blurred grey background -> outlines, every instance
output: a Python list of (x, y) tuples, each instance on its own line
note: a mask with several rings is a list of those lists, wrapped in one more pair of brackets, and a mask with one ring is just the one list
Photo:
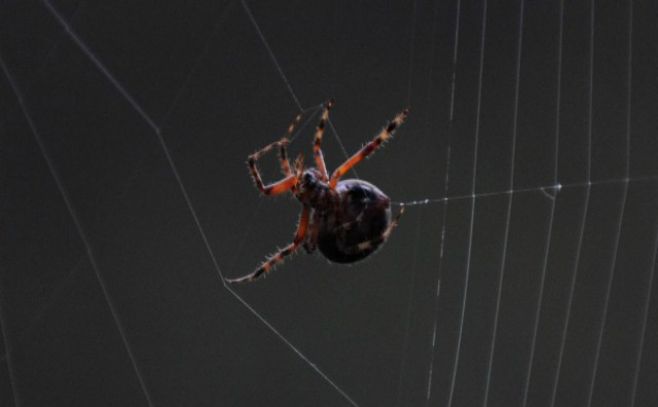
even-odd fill
[[(7, 0), (0, 2), (0, 53), (4, 67), (0, 80), (1, 191), (0, 318), (5, 356), (0, 367), (0, 406), (309, 406), (652, 406), (658, 398), (658, 306), (652, 282), (658, 226), (658, 92), (657, 3), (642, 1), (629, 2), (510, 1), (488, 3), (480, 1), (285, 2), (247, 1), (262, 38), (241, 1), (108, 2)], [(386, 246), (366, 261), (349, 266), (331, 265), (320, 256), (296, 255), (262, 281), (234, 289), (264, 320), (259, 319), (224, 287), (157, 136), (165, 141), (221, 273), (234, 277), (252, 271), (267, 254), (291, 241), (300, 207), (292, 198), (260, 198), (244, 166), (247, 155), (281, 136), (301, 104), (311, 118), (318, 105), (331, 96), (338, 100), (331, 119), (338, 133), (325, 135), (324, 153), (331, 170), (346, 158), (338, 140), (351, 155), (398, 111), (410, 105), (410, 119), (387, 146), (357, 168), (357, 176), (375, 183), (395, 201), (440, 199), (427, 205), (410, 207)], [(94, 255), (97, 272), (29, 123), (33, 124)], [(311, 158), (312, 120), (290, 148)], [(280, 176), (274, 156), (262, 162), (267, 180)], [(265, 325), (265, 320), (309, 359), (305, 362)], [(452, 90), (453, 56), (457, 43), (455, 82)], [(280, 72), (262, 40), (266, 40), (280, 66)], [(340, 391), (314, 370), (319, 368)]]

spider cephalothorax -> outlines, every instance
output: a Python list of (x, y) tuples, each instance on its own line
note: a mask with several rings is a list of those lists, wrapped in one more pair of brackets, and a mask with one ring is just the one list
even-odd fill
[[(390, 200), (380, 189), (370, 183), (356, 179), (339, 180), (343, 175), (382, 145), (406, 119), (409, 110), (402, 111), (370, 142), (336, 169), (330, 177), (327, 172), (321, 148), (322, 138), (333, 100), (329, 100), (325, 105), (316, 130), (313, 150), (316, 167), (304, 168), (301, 155), (295, 162), (293, 171), (287, 156), (287, 147), (289, 138), (302, 117), (298, 115), (288, 128), (286, 136), (249, 156), (248, 165), (257, 188), (265, 195), (278, 195), (290, 191), (302, 203), (302, 211), (293, 242), (270, 257), (255, 271), (247, 275), (226, 281), (231, 282), (252, 281), (267, 273), (287, 256), (294, 253), (302, 244), (309, 254), (317, 248), (330, 262), (349, 263), (363, 259), (375, 251), (387, 240), (403, 212), (403, 206), (395, 217), (391, 217)], [(256, 165), (257, 160), (273, 148), (278, 148), (281, 167), (284, 174), (284, 179), (265, 186)]]
[(336, 191), (331, 188), (328, 183), (324, 180), (320, 171), (313, 167), (305, 169), (300, 179), (295, 196), (303, 205), (307, 205), (316, 211), (330, 211), (336, 203), (337, 197)]

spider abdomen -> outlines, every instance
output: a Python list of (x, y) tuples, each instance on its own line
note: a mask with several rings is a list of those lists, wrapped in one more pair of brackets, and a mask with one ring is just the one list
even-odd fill
[(339, 199), (337, 205), (333, 212), (325, 215), (319, 229), (317, 245), (320, 251), (328, 260), (338, 263), (350, 263), (358, 261), (373, 253), (384, 241), (381, 237), (388, 227), (391, 221), (390, 199), (380, 190), (375, 186), (365, 181), (354, 179), (348, 179), (337, 183), (336, 190)]

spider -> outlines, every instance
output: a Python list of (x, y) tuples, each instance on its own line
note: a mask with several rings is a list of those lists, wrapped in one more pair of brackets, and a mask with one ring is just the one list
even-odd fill
[[(379, 148), (407, 118), (408, 108), (398, 113), (376, 137), (343, 163), (329, 177), (321, 148), (324, 131), (334, 100), (330, 99), (324, 104), (320, 120), (316, 128), (313, 149), (315, 167), (304, 168), (303, 155), (299, 155), (295, 162), (293, 171), (287, 156), (287, 146), (291, 135), (301, 119), (300, 113), (289, 126), (284, 137), (249, 156), (247, 162), (252, 177), (258, 190), (264, 195), (275, 196), (290, 191), (302, 205), (302, 210), (293, 242), (269, 257), (253, 272), (238, 278), (226, 279), (228, 283), (251, 282), (268, 273), (279, 263), (303, 246), (308, 254), (318, 249), (329, 261), (337, 263), (352, 263), (365, 258), (377, 250), (389, 237), (404, 211), (404, 206), (392, 219), (389, 197), (373, 184), (359, 179), (340, 180), (343, 175)], [(255, 162), (274, 148), (278, 148), (280, 165), (285, 178), (265, 186)]]

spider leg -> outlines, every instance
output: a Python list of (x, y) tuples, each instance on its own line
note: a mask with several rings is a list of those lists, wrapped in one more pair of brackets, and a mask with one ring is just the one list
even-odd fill
[(393, 230), (398, 224), (400, 218), (404, 212), (404, 207), (403, 205), (397, 215), (393, 218), (391, 222), (381, 235), (370, 240), (365, 241), (353, 246), (344, 249), (347, 254), (355, 254), (369, 249), (377, 246), (386, 241), (390, 236)]
[(286, 133), (282, 139), (279, 144), (279, 157), (282, 171), (285, 176), (288, 176), (292, 174), (291, 170), (290, 163), (287, 156), (287, 147), (290, 137), (299, 123), (303, 115), (300, 112), (293, 120), (289, 125)]
[(285, 257), (294, 253), (304, 241), (308, 227), (309, 221), (310, 208), (304, 207), (302, 211), (295, 235), (292, 243), (279, 250), (278, 252), (271, 256), (257, 269), (253, 272), (244, 276), (232, 279), (225, 279), (229, 283), (251, 282), (268, 273), (278, 264), (284, 261)]
[(329, 112), (334, 104), (334, 100), (330, 99), (325, 103), (321, 117), (316, 129), (313, 149), (316, 165), (321, 174), (322, 178), (324, 182), (328, 181), (328, 175), (323, 155), (321, 148), (321, 145), (325, 128), (329, 116)]
[[(293, 175), (287, 153), (287, 147), (290, 136), (301, 120), (303, 114), (298, 114), (290, 124), (285, 134), (281, 140), (271, 143), (260, 150), (252, 154), (248, 158), (248, 163), (251, 175), (258, 189), (265, 195), (276, 195), (295, 188), (295, 182), (292, 182), (292, 186), (289, 185), (290, 181), (286, 181)], [(257, 160), (277, 146), (279, 149), (279, 158), (281, 169), (286, 178), (277, 182), (264, 187), (260, 173), (256, 165)]]
[(371, 154), (377, 149), (386, 141), (391, 138), (396, 129), (406, 120), (408, 113), (408, 109), (406, 109), (396, 115), (388, 124), (372, 141), (367, 144), (335, 170), (332, 175), (329, 182), (331, 188), (334, 189), (340, 178), (352, 168)]
[(254, 179), (257, 187), (264, 195), (273, 196), (279, 195), (284, 193), (295, 188), (297, 184), (298, 177), (294, 175), (289, 176), (277, 182), (272, 183), (267, 185), (263, 185), (261, 180), (254, 175)]

